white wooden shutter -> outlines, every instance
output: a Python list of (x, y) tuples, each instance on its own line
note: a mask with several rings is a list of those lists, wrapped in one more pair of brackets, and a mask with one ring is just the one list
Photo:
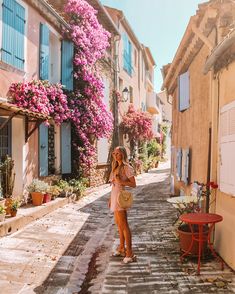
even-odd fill
[(219, 162), (220, 180), (220, 190), (225, 193), (235, 196), (235, 175), (234, 171), (235, 161), (235, 100), (222, 108), (220, 114), (220, 158)]
[(179, 89), (178, 93), (179, 103), (179, 111), (182, 111), (188, 109), (190, 105), (190, 88), (189, 75), (189, 71), (186, 72), (179, 76), (178, 81), (178, 85)]
[[(98, 156), (98, 163), (107, 163), (108, 158), (109, 148), (108, 139), (106, 138), (103, 138), (99, 139), (97, 144)], [(109, 102), (110, 90), (109, 80), (107, 78), (103, 78), (104, 86), (104, 103), (105, 103), (108, 110), (110, 110)]]
[(180, 148), (178, 148), (177, 153), (177, 157), (176, 170), (177, 180), (180, 181), (182, 177), (182, 149)]

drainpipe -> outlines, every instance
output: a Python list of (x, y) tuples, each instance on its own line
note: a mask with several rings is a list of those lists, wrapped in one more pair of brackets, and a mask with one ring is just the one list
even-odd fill
[[(113, 101), (114, 119), (114, 123), (113, 142), (113, 148), (120, 145), (120, 138), (119, 123), (119, 119), (118, 102), (117, 97), (114, 93), (113, 97)], [(114, 38), (114, 81), (114, 91), (116, 92), (118, 89), (118, 81), (119, 63), (119, 58), (118, 60), (119, 54), (119, 46), (120, 36), (118, 36)]]

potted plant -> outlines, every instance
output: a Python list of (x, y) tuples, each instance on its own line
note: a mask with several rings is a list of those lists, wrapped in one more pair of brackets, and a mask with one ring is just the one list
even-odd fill
[(51, 194), (51, 198), (54, 199), (59, 196), (62, 191), (62, 190), (59, 186), (55, 185), (51, 185), (53, 186), (49, 186), (48, 191), (49, 194)]
[(18, 209), (20, 205), (20, 201), (16, 199), (12, 199), (12, 201), (10, 209), (10, 213), (12, 217), (16, 216)]
[(61, 190), (60, 196), (64, 197), (68, 197), (72, 195), (73, 191), (73, 187), (70, 185), (68, 181), (60, 179), (57, 184), (57, 185)]
[(11, 157), (7, 156), (9, 155), (3, 155), (1, 159), (0, 167), (1, 179), (0, 177), (1, 187), (1, 193), (6, 200), (5, 199), (6, 214), (10, 214), (10, 208), (12, 200), (12, 196), (15, 180), (15, 173), (13, 172), (14, 168), (14, 162)]
[(79, 178), (81, 179), (72, 179), (69, 181), (69, 185), (71, 186), (73, 190), (71, 191), (76, 195), (76, 199), (78, 199), (83, 195), (86, 188), (88, 184), (88, 183), (87, 179), (83, 178)]
[(49, 185), (43, 181), (42, 181), (38, 179), (33, 179), (33, 180), (30, 185), (28, 185), (26, 189), (30, 193), (32, 197), (32, 201), (33, 205), (38, 206), (40, 206), (43, 202), (44, 195), (47, 190)]
[[(217, 189), (218, 185), (211, 182), (207, 185), (202, 183), (194, 182), (194, 186), (197, 190), (196, 195), (188, 196), (187, 201), (182, 201), (177, 204), (179, 214), (203, 212), (202, 205), (205, 199), (206, 195), (206, 189), (207, 187), (211, 188), (210, 193), (211, 193), (213, 189)], [(180, 223), (177, 229), (177, 232), (179, 236), (180, 247), (181, 251), (186, 252), (191, 244), (192, 237), (192, 233), (191, 228), (192, 228), (194, 236), (198, 239), (199, 235), (198, 230), (198, 226), (194, 225), (190, 228), (188, 224)], [(205, 240), (203, 244), (202, 252), (205, 252), (207, 247), (207, 240), (206, 240), (208, 233), (208, 227), (205, 225), (203, 228), (203, 236)], [(198, 246), (198, 242), (194, 242), (192, 247), (189, 253), (192, 255), (197, 255), (199, 250)], [(192, 197), (192, 201), (190, 201), (190, 197)]]
[(4, 206), (2, 205), (0, 205), (0, 222), (4, 221), (5, 219), (6, 212)]
[(50, 192), (50, 187), (48, 184), (48, 187), (44, 194), (43, 199), (43, 203), (47, 203), (51, 201), (52, 197), (52, 194)]

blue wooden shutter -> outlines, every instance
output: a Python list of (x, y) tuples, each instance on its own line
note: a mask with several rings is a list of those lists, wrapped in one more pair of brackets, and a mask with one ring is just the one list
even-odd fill
[(73, 43), (69, 41), (63, 40), (62, 43), (62, 64), (61, 71), (62, 69), (61, 76), (61, 80), (62, 84), (66, 87), (67, 90), (73, 90), (73, 61), (74, 51), (74, 47)]
[(61, 126), (61, 170), (62, 174), (66, 174), (71, 173), (71, 124), (69, 123), (62, 123)]
[(46, 25), (41, 23), (40, 26), (40, 67), (39, 65), (40, 71), (39, 76), (41, 80), (48, 80), (49, 78), (49, 29)]
[(43, 124), (41, 124), (39, 128), (39, 175), (42, 176), (47, 176), (48, 174), (48, 127)]
[(25, 24), (25, 10), (22, 6), (17, 3), (15, 5), (15, 22), (14, 20), (15, 28), (15, 47), (14, 61), (14, 65), (18, 68), (23, 69), (24, 67), (24, 44)]
[(131, 76), (132, 73), (132, 45), (130, 41), (128, 41), (128, 71)]
[(177, 179), (180, 180), (181, 180), (182, 176), (182, 150), (180, 147), (177, 152)]
[(123, 68), (128, 71), (128, 38), (126, 33), (124, 33), (123, 36)]
[(2, 30), (2, 60), (7, 63), (13, 65), (14, 49), (14, 43), (13, 45), (14, 39), (14, 2), (9, 0), (5, 0), (3, 1), (2, 10), (2, 23), (3, 21)]
[(2, 7), (2, 23), (3, 21), (2, 30), (2, 60), (7, 63), (12, 65), (20, 69), (24, 69), (24, 44), (25, 22), (25, 9), (14, 0), (4, 0)]
[(179, 111), (182, 111), (188, 109), (190, 105), (190, 84), (189, 75), (189, 71), (188, 71), (183, 74), (179, 76), (178, 81), (178, 86), (179, 92), (178, 90), (179, 106)]

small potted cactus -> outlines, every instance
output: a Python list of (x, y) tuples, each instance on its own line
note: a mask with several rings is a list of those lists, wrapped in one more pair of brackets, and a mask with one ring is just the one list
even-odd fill
[(10, 208), (12, 200), (12, 195), (14, 187), (15, 180), (14, 165), (14, 160), (12, 160), (12, 158), (7, 155), (5, 155), (1, 157), (0, 169), (1, 177), (0, 179), (1, 183), (1, 193), (6, 200), (5, 199), (6, 214), (10, 214)]

